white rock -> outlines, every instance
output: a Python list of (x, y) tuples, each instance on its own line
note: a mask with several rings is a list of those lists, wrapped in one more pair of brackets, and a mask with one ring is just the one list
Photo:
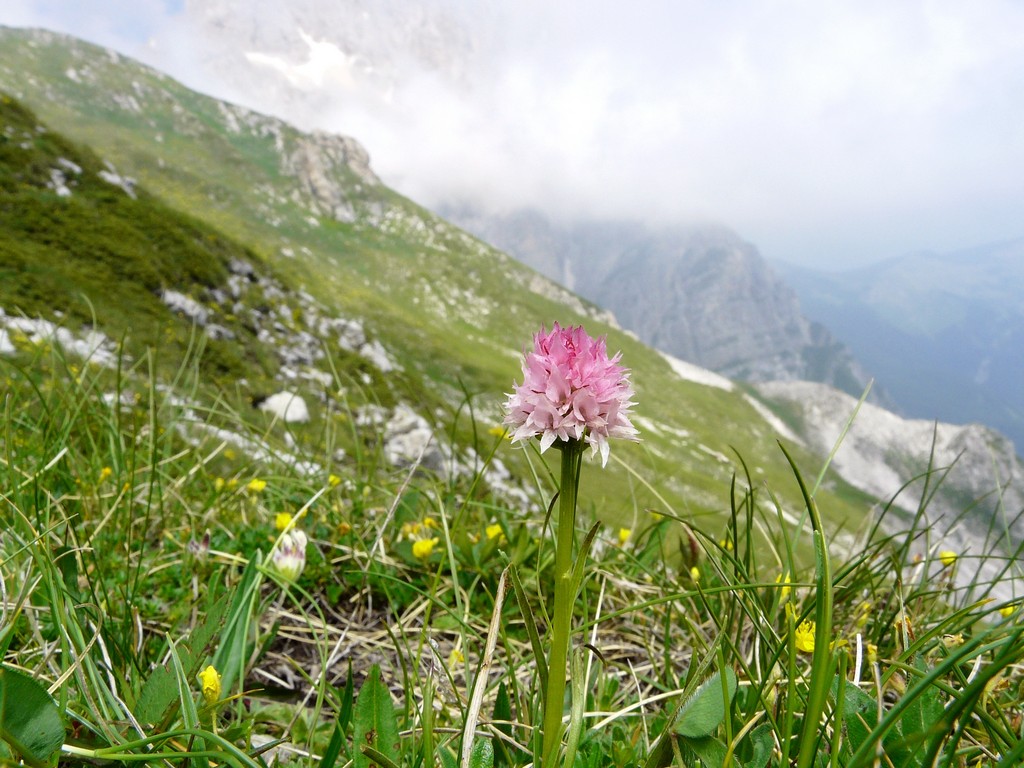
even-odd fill
[(283, 391), (270, 396), (260, 404), (260, 410), (270, 414), (276, 418), (288, 423), (305, 423), (309, 421), (310, 417), (307, 405), (303, 398), (294, 392)]

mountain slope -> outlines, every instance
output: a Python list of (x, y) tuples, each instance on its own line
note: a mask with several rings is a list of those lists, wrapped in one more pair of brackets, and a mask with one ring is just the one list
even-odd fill
[(1024, 445), (1024, 285), (1024, 239), (945, 254), (920, 254), (894, 259), (854, 271), (832, 274), (780, 265), (808, 313), (850, 344), (855, 353), (874, 371), (906, 414), (921, 418), (933, 418), (960, 423), (975, 421), (990, 425), (1012, 438), (1019, 453)]
[[(283, 123), (195, 94), (163, 76), (104, 50), (50, 33), (5, 31), (0, 36), (0, 83), (112, 162), (121, 178), (132, 176), (140, 200), (150, 192), (219, 232), (250, 257), (262, 290), (239, 302), (237, 317), (259, 311), (262, 322), (253, 326), (258, 349), (268, 352), (266, 367), (239, 372), (239, 404), (279, 389), (295, 389), (310, 403), (311, 423), (302, 439), (312, 440), (340, 385), (366, 405), (365, 420), (413, 421), (438, 444), (453, 439), (466, 463), (485, 429), (500, 421), (503, 394), (518, 375), (522, 347), (542, 324), (584, 322), (592, 333), (608, 333), (610, 349), (622, 351), (637, 390), (643, 444), (621, 446), (614, 452), (644, 478), (659, 478), (656, 489), (639, 485), (615, 462), (589, 482), (584, 503), (608, 521), (631, 524), (640, 510), (670, 504), (718, 527), (735, 447), (758, 474), (796, 507), (798, 490), (775, 443), (775, 432), (738, 389), (709, 386), (682, 377), (666, 359), (604, 322), (607, 314), (377, 183), (353, 141), (301, 133)], [(212, 312), (201, 329), (230, 322), (215, 305), (219, 286), (177, 284), (168, 286)], [(47, 155), (35, 194), (57, 211), (69, 201), (44, 184), (68, 148)], [(860, 495), (847, 486), (848, 498), (833, 497), (828, 514), (837, 522), (855, 518)], [(531, 476), (522, 451), (503, 448), (498, 456), (517, 483)], [(56, 322), (68, 312), (57, 302), (32, 304), (30, 310)], [(192, 322), (162, 328), (186, 345)], [(343, 345), (345, 323), (357, 325), (363, 344)], [(104, 313), (96, 322), (114, 340), (123, 330)], [(798, 450), (803, 462), (816, 465), (820, 459)], [(306, 147), (303, 163), (294, 162), (299, 147)], [(26, 235), (33, 249), (47, 245)], [(475, 420), (466, 420), (468, 396)], [(22, 308), (3, 306), (10, 315)], [(49, 135), (41, 126), (32, 135)]]
[[(800, 493), (775, 441), (790, 430), (765, 404), (722, 377), (652, 350), (608, 323), (608, 314), (379, 184), (356, 142), (340, 137), (303, 134), (286, 124), (191, 92), (160, 74), (102, 49), (46, 32), (1, 31), (0, 83), (95, 150), (107, 170), (142, 201), (157, 197), (174, 210), (186, 212), (182, 226), (199, 221), (217, 231), (209, 236), (246, 255), (248, 268), (227, 261), (230, 313), (222, 302), (222, 283), (161, 283), (162, 330), (188, 348), (188, 334), (199, 333), (203, 344), (216, 339), (217, 327), (244, 317), (263, 365), (244, 357), (231, 391), (215, 381), (207, 397), (229, 398), (238, 409), (278, 389), (295, 392), (310, 404), (310, 423), (292, 427), (288, 438), (314, 444), (329, 413), (338, 412), (342, 398), (354, 398), (350, 450), (358, 450), (363, 428), (380, 425), (389, 443), (381, 454), (398, 468), (429, 449), (432, 467), (443, 472), (479, 465), (486, 430), (500, 420), (503, 394), (518, 375), (522, 347), (542, 323), (585, 323), (591, 333), (606, 333), (611, 350), (621, 350), (637, 391), (637, 420), (644, 442), (616, 446), (608, 471), (590, 473), (582, 504), (609, 524), (642, 525), (646, 511), (670, 507), (705, 529), (720, 530), (737, 452), (744, 458), (753, 478), (770, 486), (787, 513), (800, 507)], [(502, 491), (501, 504), (523, 504), (541, 515), (548, 499), (533, 489), (524, 452), (498, 445), (496, 468), (486, 482)], [(831, 524), (849, 529), (861, 526), (874, 499), (836, 475), (816, 499)], [(33, 194), (54, 212), (69, 204), (51, 173), (64, 167), (60, 158), (94, 169), (97, 162), (64, 147), (41, 155)], [(799, 466), (812, 473), (823, 460), (817, 448), (793, 435), (791, 446)], [(67, 317), (63, 296), (31, 305), (52, 323)], [(40, 124), (22, 132), (23, 151), (38, 151), (51, 130)], [(96, 316), (96, 325), (114, 340), (125, 330), (108, 316)], [(18, 237), (25, 248), (47, 248), (45, 230)], [(258, 289), (235, 298), (229, 288), (239, 283)], [(5, 309), (10, 317), (20, 309), (15, 295)]]
[[(795, 296), (753, 248), (724, 227), (654, 228), (635, 222), (579, 222), (559, 227), (537, 211), (521, 211), (501, 216), (486, 215), (465, 209), (446, 211), (457, 222), (555, 280), (612, 311), (621, 324), (650, 345), (733, 378), (750, 381), (806, 379), (825, 382), (859, 396), (869, 378), (850, 352), (823, 328), (803, 317)], [(885, 404), (881, 389), (874, 398)]]

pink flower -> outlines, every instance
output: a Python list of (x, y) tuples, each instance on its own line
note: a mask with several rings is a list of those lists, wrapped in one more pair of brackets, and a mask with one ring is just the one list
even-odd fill
[(637, 440), (637, 431), (628, 418), (633, 394), (627, 369), (618, 364), (620, 353), (608, 359), (604, 336), (594, 340), (580, 327), (561, 328), (556, 322), (551, 332), (546, 334), (543, 329), (534, 336), (534, 350), (526, 354), (522, 369), (525, 378), (521, 385), (515, 384), (506, 404), (507, 414), (504, 423), (514, 428), (513, 442), (540, 436), (542, 453), (556, 441), (585, 440), (595, 453), (600, 452), (603, 466), (607, 462), (609, 437)]

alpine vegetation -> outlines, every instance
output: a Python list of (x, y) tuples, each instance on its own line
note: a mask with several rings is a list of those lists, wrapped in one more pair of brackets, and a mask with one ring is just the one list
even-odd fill
[[(866, 457), (875, 413), (852, 402), (832, 414), (843, 430), (822, 449), (796, 402), (735, 383), (653, 350), (616, 326), (613, 318), (384, 186), (349, 140), (308, 137), (282, 122), (214, 101), (121, 57), (51, 33), (0, 30), (0, 80), (40, 111), (0, 94), (0, 586), (0, 765), (140, 764), (249, 768), (472, 768), (997, 766), (1024, 763), (1024, 647), (1017, 495), (962, 486), (943, 497), (945, 445), (898, 470), (907, 485), (899, 499), (843, 479), (844, 439)], [(932, 520), (938, 502), (959, 521), (986, 521), (968, 548)]]

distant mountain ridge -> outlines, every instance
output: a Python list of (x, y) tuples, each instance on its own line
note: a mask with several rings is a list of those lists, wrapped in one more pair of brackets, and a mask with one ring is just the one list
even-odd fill
[[(636, 222), (581, 221), (559, 226), (537, 211), (519, 211), (504, 215), (490, 215), (464, 208), (443, 211), (448, 217), (553, 279), (613, 312), (621, 325), (654, 347), (732, 378), (748, 381), (817, 380), (859, 397), (871, 377), (849, 351), (821, 325), (808, 321), (802, 314), (795, 294), (752, 246), (724, 226), (653, 227)], [(873, 397), (882, 404), (889, 404), (880, 387)]]
[(902, 411), (911, 416), (959, 423), (980, 422), (1000, 430), (1014, 441), (1018, 453), (1024, 452), (1024, 238), (944, 254), (922, 253), (888, 260), (855, 270), (831, 274), (779, 263), (777, 267), (795, 289), (806, 312), (844, 340), (885, 385)]

